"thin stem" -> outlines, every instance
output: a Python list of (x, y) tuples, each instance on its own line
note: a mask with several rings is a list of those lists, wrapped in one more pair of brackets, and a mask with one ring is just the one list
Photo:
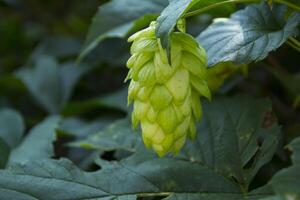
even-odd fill
[(300, 7), (292, 3), (288, 2), (284, 0), (272, 0), (275, 2), (282, 4), (284, 4), (291, 8), (295, 10), (300, 11)]
[(136, 195), (139, 197), (149, 197), (164, 196), (168, 196), (172, 194), (173, 193), (167, 192), (160, 192), (156, 193), (143, 193)]
[(295, 45), (294, 43), (288, 40), (287, 43), (289, 45), (293, 48), (299, 52), (300, 52), (300, 46)]
[(261, 0), (226, 0), (228, 1), (224, 1), (213, 4), (203, 8), (197, 9), (199, 10), (192, 11), (188, 13), (185, 14), (184, 17), (189, 17), (193, 16), (198, 15), (204, 12), (212, 9), (215, 8), (228, 4), (235, 3), (243, 3), (256, 2)]
[[(226, 0), (228, 1), (224, 1), (213, 4), (200, 9), (189, 12), (184, 15), (185, 18), (201, 14), (202, 13), (215, 8), (228, 4), (237, 3), (247, 3), (256, 2), (260, 2), (260, 0)], [(275, 2), (282, 4), (284, 4), (289, 7), (295, 10), (300, 11), (300, 7), (296, 5), (291, 3), (284, 0), (272, 0)]]
[(300, 41), (299, 41), (295, 38), (291, 37), (288, 39), (300, 48)]

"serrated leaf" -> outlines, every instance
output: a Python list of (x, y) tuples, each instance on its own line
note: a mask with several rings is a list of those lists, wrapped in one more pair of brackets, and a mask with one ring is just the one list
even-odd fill
[(170, 34), (173, 30), (177, 22), (184, 13), (196, 3), (200, 0), (179, 0), (181, 1), (174, 0), (170, 0), (168, 6), (164, 9), (159, 17), (158, 16), (157, 23), (156, 36), (161, 39), (162, 46), (166, 49), (168, 50), (169, 48), (169, 38)]
[[(195, 159), (186, 159), (170, 157), (159, 158), (153, 153), (141, 147), (136, 152), (130, 157), (117, 163), (105, 165), (100, 171), (89, 173), (83, 172), (68, 161), (64, 160), (57, 161), (51, 160), (37, 160), (15, 165), (9, 170), (0, 170), (0, 191), (4, 191), (6, 199), (12, 198), (28, 199), (37, 198), (45, 200), (63, 199), (98, 199), (105, 200), (109, 199), (142, 197), (153, 196), (170, 196), (169, 199), (201, 199), (256, 199), (266, 197), (273, 194), (266, 194), (258, 192), (247, 195), (243, 195), (239, 185), (229, 177), (227, 168), (237, 164), (226, 154), (238, 148), (227, 147), (226, 141), (232, 139), (231, 126), (236, 128), (237, 136), (242, 136), (258, 129), (262, 134), (261, 126), (267, 129), (274, 130), (275, 124), (270, 122), (264, 113), (271, 108), (270, 103), (264, 100), (254, 100), (248, 97), (234, 97), (236, 98), (223, 99), (211, 104), (205, 103), (204, 108), (210, 111), (204, 119), (205, 124), (214, 117), (214, 124), (216, 133), (221, 132), (216, 129), (225, 130), (228, 137), (216, 137), (223, 142), (215, 144), (226, 153), (221, 154), (220, 151), (215, 151), (215, 157), (218, 165), (213, 165), (209, 162), (199, 162)], [(115, 144), (120, 145), (128, 144), (124, 137), (135, 134), (126, 132), (124, 129), (131, 127), (129, 120), (114, 124), (122, 126), (111, 126), (105, 134), (100, 136), (100, 146), (111, 145), (111, 142), (115, 142), (112, 149), (116, 148)], [(246, 163), (256, 153), (259, 148), (254, 148), (252, 143), (244, 137), (235, 137), (242, 141), (235, 141), (238, 147), (251, 146), (250, 150), (246, 148), (243, 159), (237, 158), (239, 162)], [(273, 141), (271, 136), (269, 150), (272, 155)], [(210, 132), (200, 132), (209, 138), (209, 134), (218, 135)], [(204, 140), (203, 148), (208, 148), (208, 140)], [(258, 162), (264, 163), (267, 158), (263, 159), (257, 158)], [(228, 159), (234, 164), (226, 162), (218, 162)], [(235, 176), (236, 172), (231, 170), (230, 176)], [(210, 156), (209, 147), (206, 152)], [(269, 146), (262, 142), (262, 146)], [(223, 154), (228, 157), (222, 159)], [(263, 132), (268, 135), (272, 132)], [(231, 148), (226, 151), (225, 147)], [(232, 153), (232, 158), (236, 158)], [(118, 137), (119, 133), (122, 137)]]
[(84, 45), (79, 58), (81, 60), (91, 51), (102, 41), (107, 38), (117, 37), (122, 38), (129, 34), (133, 30), (139, 29), (147, 25), (156, 18), (157, 14), (166, 6), (167, 1), (154, 0), (150, 1), (146, 0), (112, 0), (111, 2), (107, 3), (100, 7), (97, 13), (94, 18)]
[[(280, 129), (272, 115), (272, 107), (270, 102), (264, 99), (256, 100), (248, 96), (236, 96), (238, 97), (216, 100), (212, 103), (204, 103), (204, 112), (203, 121), (200, 126), (197, 140), (188, 142), (182, 152), (181, 157), (196, 162), (203, 163), (230, 178), (235, 177), (238, 182), (247, 188), (259, 169), (265, 164), (270, 161), (277, 148)], [(79, 147), (103, 150), (114, 150), (123, 149), (138, 152), (137, 148), (141, 142), (139, 134), (134, 134), (131, 128), (130, 121), (123, 120), (110, 126), (106, 129), (100, 132), (72, 145)]]
[(141, 143), (140, 135), (134, 131), (132, 129), (130, 120), (126, 118), (126, 119), (119, 120), (115, 122), (110, 124), (108, 127), (101, 131), (95, 134), (94, 134), (83, 140), (72, 143), (71, 146), (85, 148), (97, 149), (107, 151), (116, 150), (120, 150), (135, 151), (137, 148)]
[(33, 69), (25, 68), (20, 70), (15, 74), (21, 79), (37, 102), (51, 114), (55, 114), (59, 112), (66, 103), (70, 97), (74, 87), (77, 82), (80, 78), (89, 69), (77, 66), (75, 63), (65, 63), (61, 67), (53, 57), (43, 56), (38, 58)]
[(36, 160), (48, 158), (52, 157), (54, 155), (53, 144), (56, 138), (56, 132), (55, 132), (59, 125), (60, 119), (59, 117), (49, 117), (32, 129), (28, 135), (24, 139), (20, 145), (12, 151), (9, 160), (9, 165), (17, 163), (23, 163), (29, 160)]
[(0, 110), (0, 137), (11, 149), (17, 146), (20, 142), (22, 138), (25, 128), (24, 122), (22, 116), (16, 111), (9, 109), (2, 109), (4, 110)]
[(266, 1), (265, 1), (258, 5), (251, 5), (242, 10), (235, 13), (228, 19), (218, 19), (210, 26), (198, 36), (199, 43), (206, 49), (208, 58), (208, 64), (211, 66), (221, 62), (232, 61), (238, 63), (248, 63), (252, 61), (258, 61), (264, 59), (270, 52), (275, 50), (279, 47), (290, 37), (298, 34), (298, 30), (297, 27), (300, 21), (300, 13), (293, 13), (286, 22), (284, 16), (286, 7), (278, 4), (274, 4), (272, 10)]
[(233, 176), (239, 183), (247, 188), (261, 166), (262, 166), (271, 160), (277, 148), (280, 129), (272, 117), (272, 111), (271, 103), (266, 100), (256, 100), (248, 96), (237, 96), (233, 98), (215, 100), (211, 103), (206, 103), (203, 105), (204, 111), (203, 121), (199, 129), (196, 141), (189, 142), (184, 149), (183, 155), (193, 161), (203, 163), (220, 172), (229, 178)]
[(51, 160), (33, 161), (20, 165), (16, 165), (10, 170), (0, 170), (0, 190), (9, 192), (4, 192), (1, 197), (5, 199), (18, 199), (22, 197), (24, 200), (36, 198), (46, 200), (65, 200), (70, 199), (74, 200), (85, 199), (112, 199), (130, 195), (136, 195), (140, 197), (152, 195), (169, 194), (175, 192), (190, 192), (233, 193), (240, 194), (240, 189), (236, 185), (225, 178), (216, 174), (211, 170), (200, 165), (171, 158), (154, 158), (140, 163), (127, 161), (93, 173), (89, 173), (81, 171), (70, 162), (66, 160), (55, 161)]

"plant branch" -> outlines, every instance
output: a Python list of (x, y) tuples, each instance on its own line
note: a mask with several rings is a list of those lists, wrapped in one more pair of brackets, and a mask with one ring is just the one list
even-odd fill
[[(226, 0), (228, 1), (224, 1), (213, 4), (200, 9), (189, 12), (184, 15), (185, 18), (193, 16), (198, 15), (209, 10), (219, 7), (224, 5), (236, 3), (247, 3), (256, 2), (260, 2), (260, 0)], [(296, 5), (291, 3), (284, 0), (273, 0), (273, 1), (278, 3), (283, 4), (295, 10), (300, 11), (300, 7)]]
[(224, 1), (213, 4), (203, 8), (201, 8), (197, 10), (195, 10), (185, 14), (184, 17), (189, 17), (193, 16), (198, 15), (204, 12), (212, 9), (215, 8), (228, 4), (237, 3), (243, 3), (256, 2), (261, 0), (226, 0), (228, 1)]
[(295, 38), (291, 37), (288, 39), (300, 48), (300, 41), (299, 41)]
[(284, 0), (273, 0), (273, 1), (278, 3), (283, 4), (295, 10), (300, 11), (300, 7), (292, 3), (288, 2)]
[(299, 53), (300, 51), (300, 47), (296, 46), (295, 44), (290, 41), (286, 41), (288, 42), (286, 43), (294, 49), (298, 51)]

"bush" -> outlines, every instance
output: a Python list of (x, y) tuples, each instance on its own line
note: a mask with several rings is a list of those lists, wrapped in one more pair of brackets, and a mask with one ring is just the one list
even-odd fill
[[(0, 199), (29, 200), (37, 199), (48, 200), (111, 199), (126, 200), (147, 199), (186, 200), (210, 200), (214, 199), (227, 200), (296, 200), (300, 199), (300, 120), (299, 116), (300, 96), (299, 51), (300, 4), (298, 0), (224, 0), (220, 1), (182, 0), (147, 0), (73, 1), (46, 1), (30, 0), (25, 2), (6, 0), (0, 3), (0, 34), (1, 38), (0, 57)], [(97, 13), (90, 22), (92, 12)]]

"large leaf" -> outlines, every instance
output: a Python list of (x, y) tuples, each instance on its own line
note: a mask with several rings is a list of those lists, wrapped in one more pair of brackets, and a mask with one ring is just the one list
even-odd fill
[(103, 130), (97, 133), (92, 135), (85, 139), (71, 144), (72, 146), (85, 148), (89, 148), (103, 150), (107, 151), (114, 150), (120, 150), (135, 151), (137, 148), (141, 143), (140, 135), (137, 133), (131, 128), (131, 124), (130, 120), (126, 118), (127, 119), (120, 120), (113, 123)]
[[(182, 158), (201, 163), (212, 168), (230, 178), (234, 177), (240, 184), (247, 188), (261, 166), (270, 161), (277, 148), (278, 140), (278, 136), (280, 131), (279, 127), (273, 119), (270, 102), (266, 100), (256, 100), (247, 96), (239, 96), (232, 98), (216, 100), (212, 103), (204, 103), (204, 118), (199, 128), (198, 137), (196, 141), (189, 141), (184, 148), (180, 156)], [(111, 124), (108, 128), (85, 139), (72, 144), (78, 147), (102, 150), (117, 150), (121, 149), (131, 151), (135, 151), (141, 142), (139, 134), (134, 134), (128, 119)]]
[(17, 76), (22, 80), (37, 102), (42, 106), (50, 113), (54, 114), (59, 112), (68, 100), (70, 97), (75, 85), (82, 75), (87, 72), (87, 68), (76, 66), (75, 63), (67, 63), (61, 66), (59, 66), (55, 59), (47, 56), (43, 56), (38, 58), (35, 66), (33, 69), (25, 68), (17, 72)]
[(9, 164), (23, 163), (29, 160), (38, 160), (52, 157), (54, 155), (53, 144), (56, 138), (56, 132), (55, 132), (58, 127), (60, 121), (59, 117), (50, 117), (45, 120), (32, 129), (28, 135), (24, 139), (20, 145), (12, 151), (9, 160)]
[(87, 173), (80, 170), (67, 160), (53, 161), (54, 160), (34, 161), (28, 162), (22, 165), (17, 165), (11, 170), (4, 170), (0, 171), (0, 190), (5, 192), (1, 192), (1, 197), (5, 199), (22, 199), (65, 200), (70, 199), (74, 200), (85, 199), (112, 199), (119, 198), (125, 195), (150, 196), (168, 195), (172, 193), (193, 192), (193, 193), (200, 192), (220, 194), (225, 193), (231, 193), (240, 194), (240, 189), (236, 185), (225, 178), (215, 173), (210, 169), (194, 163), (168, 158), (164, 158), (160, 159), (155, 157), (146, 161), (140, 160), (130, 160), (109, 167), (93, 173)]
[(276, 121), (272, 121), (272, 116), (271, 112), (272, 108), (270, 102), (266, 100), (256, 100), (248, 96), (238, 96), (230, 99), (225, 99), (215, 100), (211, 103), (204, 103), (204, 118), (199, 129), (199, 133), (196, 141), (189, 142), (184, 149), (183, 155), (193, 161), (203, 163), (230, 178), (233, 177), (242, 185), (247, 188), (253, 178), (256, 174), (260, 167), (270, 161), (276, 150), (278, 142), (278, 136), (280, 131), (279, 127), (276, 123)]
[(169, 5), (163, 10), (161, 14), (158, 18), (157, 21), (157, 25), (156, 36), (161, 39), (162, 46), (168, 50), (169, 48), (169, 38), (170, 34), (173, 30), (177, 22), (184, 13), (196, 3), (200, 0), (179, 0), (181, 1), (173, 0), (169, 0)]
[(20, 142), (22, 138), (24, 131), (25, 127), (23, 119), (21, 115), (16, 111), (9, 109), (2, 109), (4, 110), (0, 110), (0, 137), (11, 149), (18, 145)]
[[(271, 106), (267, 100), (254, 100), (249, 97), (236, 97), (234, 98), (218, 100), (214, 103), (204, 105), (205, 111), (204, 121), (197, 142), (192, 147), (188, 143), (185, 157), (176, 158), (172, 157), (159, 158), (152, 152), (142, 147), (138, 148), (131, 142), (136, 142), (139, 136), (132, 133), (129, 120), (120, 121), (110, 126), (103, 132), (95, 135), (96, 140), (89, 142), (88, 146), (96, 141), (97, 148), (110, 150), (122, 148), (126, 149), (130, 148), (136, 149), (136, 153), (121, 162), (102, 166), (102, 170), (92, 173), (87, 173), (80, 170), (67, 160), (56, 161), (50, 160), (25, 162), (21, 165), (14, 165), (13, 169), (0, 171), (0, 190), (4, 192), (6, 200), (13, 197), (29, 199), (33, 197), (46, 200), (57, 199), (105, 199), (130, 198), (149, 196), (170, 196), (169, 199), (242, 199), (256, 199), (272, 195), (272, 193), (258, 193), (242, 194), (239, 184), (240, 174), (244, 175), (245, 171), (255, 171), (272, 156), (276, 145), (276, 135), (278, 128), (276, 124), (269, 119)], [(254, 157), (254, 166), (250, 164), (250, 169), (242, 169), (247, 162)], [(257, 137), (265, 137), (269, 142), (262, 141), (261, 145), (257, 145)], [(207, 127), (208, 122), (213, 123), (213, 127)], [(230, 177), (236, 176), (237, 182)], [(130, 136), (135, 137), (129, 142)]]
[(297, 34), (298, 32), (297, 26), (300, 21), (300, 14), (293, 13), (286, 22), (285, 19), (285, 13), (286, 7), (274, 3), (272, 10), (265, 1), (258, 5), (251, 5), (242, 10), (235, 13), (228, 19), (217, 19), (213, 24), (200, 34), (198, 38), (199, 43), (206, 49), (208, 58), (208, 64), (212, 66), (218, 63), (228, 61), (233, 61), (237, 63), (247, 63), (264, 59), (270, 52), (275, 50), (283, 44), (288, 38)]
[(156, 18), (157, 14), (167, 5), (167, 1), (155, 0), (150, 1), (146, 0), (112, 0), (112, 1), (100, 7), (97, 13), (94, 18), (91, 26), (86, 40), (80, 56), (80, 60), (85, 56), (92, 50), (102, 41), (107, 38), (115, 37), (122, 38), (129, 34), (133, 30), (139, 29), (147, 25)]

